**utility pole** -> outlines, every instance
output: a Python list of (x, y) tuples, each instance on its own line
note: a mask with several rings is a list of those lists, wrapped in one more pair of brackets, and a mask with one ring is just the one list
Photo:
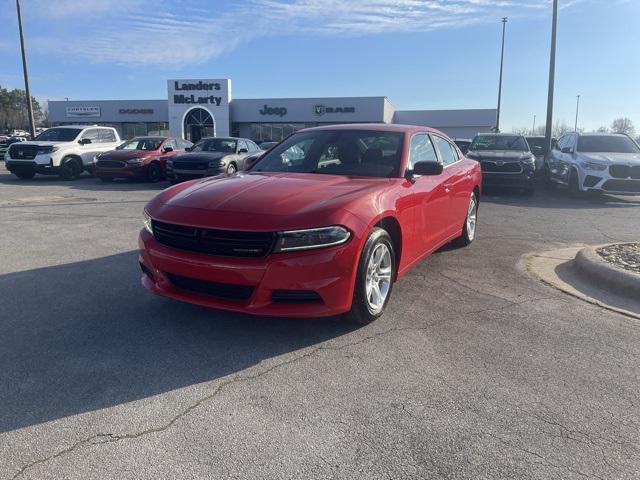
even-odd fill
[(580, 95), (577, 95), (576, 111), (575, 122), (574, 131), (577, 132), (578, 130), (578, 117), (579, 111)]
[(547, 111), (545, 134), (545, 144), (547, 147), (547, 151), (550, 152), (552, 147), (552, 133), (553, 111), (554, 88), (555, 78), (555, 67), (556, 45), (557, 16), (558, 12), (558, 0), (553, 0), (552, 30), (551, 41), (549, 76)]
[(535, 135), (536, 118), (536, 116), (534, 113), (533, 118), (533, 125), (531, 134), (534, 135)]
[(27, 64), (25, 46), (20, 5), (20, 1), (16, 0), (17, 15), (19, 27), (19, 31), (21, 48), (25, 88), (30, 134), (33, 139), (35, 136), (35, 127), (32, 102), (30, 93)]
[(499, 85), (498, 94), (497, 112), (495, 129), (498, 133), (500, 130), (500, 123), (501, 105), (502, 87), (503, 75), (504, 53), (505, 40), (506, 24), (508, 20), (508, 17), (503, 17), (502, 20), (503, 27), (502, 36), (501, 57), (500, 64)]

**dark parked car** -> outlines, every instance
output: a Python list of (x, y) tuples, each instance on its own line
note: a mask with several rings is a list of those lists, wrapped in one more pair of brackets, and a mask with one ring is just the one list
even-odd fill
[(481, 163), (483, 174), (483, 185), (488, 186), (500, 186), (521, 188), (528, 194), (533, 194), (534, 190), (535, 164), (535, 158), (531, 151), (527, 142), (523, 136), (514, 134), (487, 133), (477, 135), (473, 140), (466, 156)]
[(173, 184), (185, 180), (223, 174), (231, 175), (245, 168), (246, 158), (250, 155), (263, 152), (254, 142), (246, 138), (226, 137), (213, 137), (202, 139), (183, 153), (175, 156), (167, 162), (167, 176)]
[(269, 150), (279, 143), (280, 142), (270, 141), (266, 141), (259, 144), (260, 149), (265, 150)]
[[(538, 173), (542, 172), (544, 166), (545, 160), (549, 152), (549, 150), (546, 144), (544, 136), (530, 136), (525, 138), (526, 139), (531, 151), (534, 155), (536, 159), (536, 172)], [(551, 146), (553, 146), (557, 142), (557, 138), (552, 138)]]
[(468, 139), (456, 139), (458, 138), (454, 139), (454, 143), (457, 145), (461, 152), (462, 152), (465, 156), (468, 151), (471, 144), (472, 140)]
[(166, 176), (166, 160), (186, 148), (192, 147), (192, 143), (185, 140), (160, 136), (146, 136), (144, 137), (136, 137), (124, 143), (113, 150), (102, 153), (96, 156), (95, 173), (103, 182), (111, 181), (116, 178), (146, 179), (155, 183)]

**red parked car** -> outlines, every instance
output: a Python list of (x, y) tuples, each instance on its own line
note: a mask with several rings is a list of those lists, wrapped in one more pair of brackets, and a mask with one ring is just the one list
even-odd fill
[(247, 171), (230, 176), (191, 181), (164, 190), (149, 202), (144, 211), (144, 225), (139, 238), (139, 258), (143, 285), (153, 293), (208, 307), (264, 315), (303, 317), (327, 316), (347, 313), (350, 319), (365, 324), (380, 316), (388, 303), (394, 282), (429, 254), (452, 240), (466, 246), (474, 240), (481, 189), (481, 171), (478, 162), (466, 159), (452, 141), (441, 132), (418, 126), (354, 124), (312, 128), (298, 131), (265, 154)]
[(132, 139), (122, 144), (115, 149), (96, 156), (95, 173), (102, 181), (109, 182), (116, 178), (143, 179), (156, 182), (166, 177), (166, 160), (176, 153), (183, 151), (193, 144), (188, 141), (175, 138), (159, 136), (140, 136)]

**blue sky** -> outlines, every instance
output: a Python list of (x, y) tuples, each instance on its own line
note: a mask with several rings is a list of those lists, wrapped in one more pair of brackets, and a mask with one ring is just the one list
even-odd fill
[[(491, 108), (496, 105), (501, 17), (508, 15), (502, 128), (531, 127), (535, 113), (539, 125), (545, 117), (550, 27), (551, 0), (87, 0), (22, 0), (33, 94), (40, 99), (115, 99), (166, 98), (166, 78), (231, 78), (234, 98), (329, 96), (388, 96), (397, 109)], [(640, 132), (640, 0), (560, 0), (555, 119), (573, 126), (576, 94), (581, 94), (580, 126), (588, 130), (607, 125), (618, 116), (629, 116)], [(0, 86), (23, 88), (14, 0), (0, 0), (1, 23), (0, 36)]]

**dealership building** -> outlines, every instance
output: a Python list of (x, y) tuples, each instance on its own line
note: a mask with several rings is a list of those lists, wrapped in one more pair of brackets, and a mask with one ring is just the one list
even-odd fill
[(476, 133), (489, 131), (495, 123), (496, 109), (442, 110), (396, 110), (387, 97), (264, 98), (256, 99), (232, 99), (230, 79), (167, 80), (167, 98), (158, 100), (90, 100), (48, 101), (49, 121), (54, 125), (83, 124), (112, 126), (117, 129), (123, 139), (141, 135), (169, 135), (185, 138), (194, 142), (205, 136), (236, 136), (247, 137), (257, 141), (280, 140), (294, 131), (307, 127), (343, 123), (388, 123), (422, 125), (440, 129), (453, 138), (472, 138)]

